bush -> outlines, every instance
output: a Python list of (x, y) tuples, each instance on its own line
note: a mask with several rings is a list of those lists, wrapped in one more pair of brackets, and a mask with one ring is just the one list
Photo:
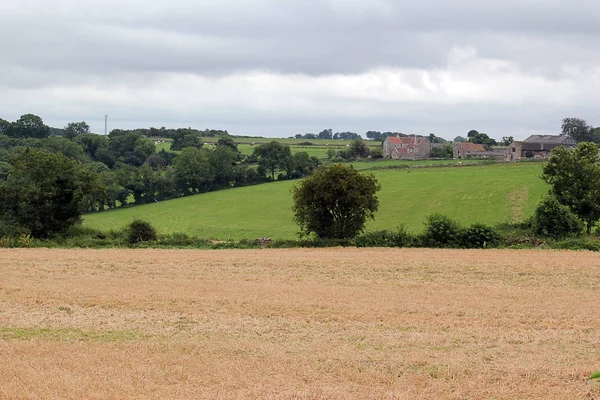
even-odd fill
[(461, 229), (457, 222), (447, 216), (440, 214), (431, 214), (427, 218), (425, 231), (422, 236), (422, 244), (426, 246), (435, 247), (457, 247), (460, 243)]
[(359, 236), (355, 240), (355, 247), (409, 247), (415, 243), (415, 239), (406, 229), (402, 224), (394, 231), (383, 230), (379, 231), (369, 232)]
[(572, 213), (568, 207), (561, 205), (554, 196), (548, 194), (541, 200), (536, 209), (532, 221), (532, 227), (535, 234), (548, 237), (557, 238), (563, 238), (572, 235), (577, 235), (582, 232), (583, 226), (576, 216)]
[(372, 159), (378, 159), (383, 158), (383, 149), (381, 148), (371, 148), (370, 151), (370, 155)]
[(488, 248), (497, 246), (500, 241), (500, 236), (494, 228), (481, 224), (475, 223), (462, 232), (461, 237), (461, 246), (467, 248)]
[(132, 244), (149, 241), (156, 241), (157, 237), (157, 232), (155, 228), (148, 222), (143, 220), (135, 220), (129, 224), (126, 229), (127, 231), (127, 238), (129, 243)]

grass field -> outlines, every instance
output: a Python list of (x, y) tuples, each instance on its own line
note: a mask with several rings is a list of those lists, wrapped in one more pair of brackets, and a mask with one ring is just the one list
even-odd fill
[[(508, 221), (517, 221), (532, 214), (539, 199), (547, 190), (546, 184), (539, 178), (542, 166), (537, 164), (486, 165), (469, 167), (378, 170), (374, 172), (382, 186), (379, 211), (374, 222), (369, 222), (368, 229), (393, 229), (402, 223), (415, 232), (420, 232), (427, 215), (434, 212), (441, 212), (452, 216), (463, 224), (478, 222), (493, 224)], [(119, 229), (136, 218), (148, 220), (162, 233), (183, 232), (205, 238), (226, 239), (238, 239), (263, 237), (282, 238), (296, 238), (297, 228), (292, 220), (290, 187), (297, 182), (284, 181), (242, 188), (231, 189), (135, 207), (93, 214), (84, 215), (84, 225), (104, 230)]]
[(226, 251), (1, 249), (0, 254), (0, 399), (108, 399), (567, 399), (599, 399), (600, 388), (586, 378), (600, 367), (600, 321), (594, 302), (600, 289), (597, 255), (585, 252), (424, 250), (416, 249), (349, 249)]

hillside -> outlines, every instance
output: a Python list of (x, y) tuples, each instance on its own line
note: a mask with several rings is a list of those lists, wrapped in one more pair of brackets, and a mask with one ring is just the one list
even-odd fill
[[(373, 172), (381, 183), (380, 208), (375, 221), (368, 223), (368, 229), (392, 229), (402, 223), (414, 231), (420, 231), (427, 215), (434, 212), (441, 212), (452, 216), (463, 224), (480, 222), (492, 224), (512, 220), (520, 220), (532, 213), (539, 199), (547, 191), (547, 186), (540, 178), (542, 165), (538, 163), (531, 164), (491, 165), (467, 167), (382, 170)], [(248, 187), (225, 190), (135, 207), (86, 215), (83, 225), (104, 230), (121, 228), (134, 219), (141, 218), (150, 221), (161, 233), (183, 232), (205, 238), (224, 239), (237, 239), (262, 237), (283, 238), (294, 238), (298, 229), (292, 221), (290, 188), (295, 181), (284, 181)]]

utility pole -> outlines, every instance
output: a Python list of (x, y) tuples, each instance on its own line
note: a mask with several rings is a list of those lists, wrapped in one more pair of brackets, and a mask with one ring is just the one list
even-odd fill
[(107, 135), (108, 133), (108, 124), (107, 126), (108, 115), (106, 114), (104, 115), (105, 123), (105, 127), (104, 134)]

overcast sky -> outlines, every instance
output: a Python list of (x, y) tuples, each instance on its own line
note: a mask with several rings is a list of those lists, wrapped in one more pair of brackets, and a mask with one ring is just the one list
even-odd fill
[(104, 132), (104, 114), (109, 114), (109, 129), (160, 126), (226, 129), (231, 133), (280, 137), (329, 129), (362, 133), (372, 130), (436, 135), (450, 139), (476, 129), (497, 138), (510, 135), (520, 140), (533, 133), (559, 133), (563, 117), (579, 117), (600, 126), (600, 0), (139, 0), (1, 0), (0, 5), (0, 118), (14, 121), (25, 112), (40, 115), (48, 125), (60, 127), (71, 121), (87, 121), (95, 132)]

